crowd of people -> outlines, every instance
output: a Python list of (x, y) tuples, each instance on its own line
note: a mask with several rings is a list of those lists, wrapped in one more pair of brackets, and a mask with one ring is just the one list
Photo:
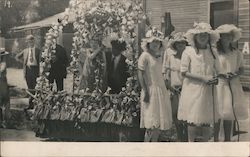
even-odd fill
[[(165, 130), (170, 128), (173, 120), (177, 131), (178, 141), (187, 141), (192, 142), (199, 138), (203, 141), (209, 141), (211, 137), (211, 127), (214, 127), (214, 142), (219, 140), (220, 123), (223, 123), (223, 127), (225, 136), (224, 141), (231, 141), (233, 120), (246, 119), (248, 115), (248, 106), (241, 86), (239, 77), (243, 70), (243, 56), (241, 52), (233, 46), (233, 43), (239, 40), (241, 35), (241, 30), (233, 25), (226, 24), (219, 27), (214, 31), (208, 23), (196, 23), (193, 28), (184, 33), (180, 32), (173, 34), (168, 43), (168, 47), (164, 55), (163, 64), (159, 54), (163, 43), (161, 38), (151, 36), (143, 40), (144, 51), (141, 55), (138, 62), (138, 71), (140, 83), (142, 88), (141, 99), (141, 127), (146, 128), (145, 141), (158, 141), (161, 130)], [(162, 74), (158, 71), (162, 67)]]
[[(141, 46), (143, 51), (138, 60), (138, 77), (141, 89), (141, 111), (140, 128), (146, 128), (145, 137), (146, 142), (157, 142), (162, 131), (171, 129), (173, 122), (176, 128), (178, 141), (183, 142), (187, 141), (192, 142), (201, 136), (204, 141), (208, 141), (211, 137), (211, 127), (214, 127), (214, 140), (218, 141), (221, 122), (225, 133), (225, 141), (231, 141), (231, 132), (233, 125), (233, 121), (247, 118), (248, 114), (247, 106), (239, 77), (243, 71), (243, 54), (232, 44), (240, 39), (241, 35), (241, 30), (235, 26), (230, 24), (223, 25), (214, 30), (206, 23), (196, 23), (193, 28), (185, 32), (173, 32), (166, 43), (160, 31), (149, 31), (146, 36), (142, 41)], [(95, 76), (94, 72), (97, 61), (97, 56), (104, 63), (103, 80), (101, 88), (104, 92), (109, 86), (111, 89), (111, 94), (118, 94), (126, 84), (127, 79), (129, 76), (126, 58), (123, 54), (127, 47), (126, 43), (113, 36), (106, 43), (110, 44), (112, 48), (104, 51), (104, 44), (94, 37), (89, 41), (89, 48), (84, 49), (86, 53), (80, 73), (80, 79), (79, 90), (88, 88), (90, 92), (94, 90), (94, 84)], [(30, 35), (26, 37), (28, 47), (16, 56), (17, 60), (23, 63), (24, 75), (28, 87), (33, 94), (35, 92), (36, 80), (39, 75), (39, 66), (41, 51), (35, 47), (34, 36)], [(70, 64), (63, 46), (57, 45), (55, 56), (52, 56), (50, 74), (48, 78), (50, 83), (56, 82), (58, 91), (63, 90), (63, 80), (67, 74), (66, 68)], [(0, 62), (1, 60), (1, 84), (0, 89), (6, 91), (0, 94), (1, 109), (4, 105), (7, 91), (7, 81), (5, 73), (6, 69), (5, 58), (6, 54), (5, 51), (1, 51)], [(32, 97), (30, 99), (28, 109), (33, 109)]]

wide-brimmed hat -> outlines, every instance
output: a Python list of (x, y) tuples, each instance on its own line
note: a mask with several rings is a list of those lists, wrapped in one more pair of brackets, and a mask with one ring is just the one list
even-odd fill
[(155, 41), (160, 41), (163, 45), (164, 47), (164, 33), (160, 32), (162, 31), (157, 30), (157, 28), (155, 27), (151, 27), (150, 30), (148, 30), (146, 34), (144, 39), (142, 39), (141, 45), (141, 49), (142, 47), (143, 51), (147, 51), (147, 44), (152, 42)]
[(212, 30), (212, 26), (211, 28), (210, 24), (202, 22), (201, 23), (197, 23), (195, 22), (193, 27), (195, 28), (189, 29), (185, 35), (187, 39), (187, 40), (190, 45), (195, 47), (194, 36), (197, 34), (204, 33), (208, 33), (210, 36), (210, 43), (211, 45), (215, 45), (216, 43), (219, 39), (219, 35), (216, 31)]
[(5, 48), (0, 48), (0, 56), (8, 55), (10, 53), (6, 51), (5, 52)]
[(241, 32), (242, 30), (234, 25), (232, 24), (225, 24), (220, 26), (215, 30), (215, 31), (220, 34), (225, 33), (232, 33), (233, 35), (233, 40), (234, 42), (240, 39), (242, 34)]
[(168, 41), (168, 47), (174, 50), (174, 46), (175, 42), (182, 42), (182, 41), (186, 43), (187, 45), (188, 42), (184, 32), (179, 32), (172, 34), (171, 37)]
[(33, 35), (29, 34), (31, 35), (27, 35), (26, 38), (26, 40), (34, 40), (35, 39)]

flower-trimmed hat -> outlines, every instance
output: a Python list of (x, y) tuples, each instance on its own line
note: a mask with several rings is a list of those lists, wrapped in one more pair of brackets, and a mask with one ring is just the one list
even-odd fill
[(151, 27), (150, 31), (149, 29), (148, 32), (146, 34), (144, 39), (142, 39), (141, 45), (141, 49), (142, 47), (143, 51), (147, 51), (147, 44), (152, 42), (156, 40), (157, 41), (163, 42), (161, 43), (164, 44), (164, 34), (158, 30), (157, 29), (156, 27)]
[(176, 32), (178, 33), (174, 33), (170, 39), (168, 41), (168, 47), (172, 49), (173, 50), (174, 50), (174, 46), (175, 42), (182, 42), (182, 41), (186, 43), (186, 46), (188, 42), (184, 32)]
[(232, 33), (233, 35), (233, 40), (234, 42), (240, 39), (242, 34), (241, 31), (242, 31), (241, 29), (236, 27), (235, 25), (231, 24), (225, 24), (220, 26), (215, 30), (215, 31), (220, 34), (223, 33)]
[(202, 33), (208, 33), (210, 36), (210, 43), (211, 45), (215, 45), (216, 43), (219, 39), (220, 38), (218, 33), (216, 31), (212, 30), (212, 26), (211, 28), (210, 24), (202, 22), (201, 23), (197, 23), (195, 22), (193, 27), (194, 27), (193, 29), (189, 29), (185, 35), (189, 44), (192, 46), (195, 46), (194, 37), (194, 35)]

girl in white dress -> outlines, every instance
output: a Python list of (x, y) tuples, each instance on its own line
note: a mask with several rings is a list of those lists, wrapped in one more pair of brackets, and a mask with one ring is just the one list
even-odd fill
[[(180, 69), (181, 63), (181, 58), (182, 54), (186, 47), (187, 43), (186, 39), (184, 36), (184, 32), (179, 32), (174, 34), (173, 33), (172, 39), (171, 37), (168, 43), (169, 43), (169, 49), (165, 52), (164, 57), (163, 64), (163, 68), (162, 72), (166, 81), (167, 88), (170, 89), (171, 93), (171, 103), (173, 120), (175, 124), (177, 133), (177, 141), (182, 142), (186, 142), (188, 141), (187, 136), (187, 128), (186, 124), (181, 121), (177, 120), (177, 115), (179, 103), (180, 94), (182, 86), (183, 78), (181, 75)], [(168, 55), (167, 57), (165, 56)]]
[(217, 44), (218, 56), (218, 62), (219, 83), (217, 87), (219, 108), (218, 109), (221, 120), (223, 120), (224, 133), (225, 137), (225, 141), (231, 141), (231, 135), (232, 123), (234, 119), (241, 120), (247, 119), (248, 115), (248, 106), (242, 87), (240, 83), (240, 79), (239, 75), (243, 73), (243, 56), (241, 52), (237, 49), (232, 46), (232, 43), (238, 41), (241, 36), (241, 30), (233, 25), (226, 24), (218, 27), (216, 30), (220, 35), (220, 39)]
[(138, 73), (139, 81), (141, 85), (142, 89), (141, 94), (141, 117), (140, 128), (146, 128), (145, 137), (144, 142), (157, 142), (161, 131), (159, 130), (167, 130), (171, 128), (172, 124), (172, 115), (171, 110), (170, 97), (169, 93), (166, 88), (161, 70), (162, 68), (162, 60), (161, 56), (162, 52), (162, 41), (160, 38), (148, 35), (152, 33), (147, 33), (146, 36), (147, 38), (143, 39), (142, 43), (142, 47), (144, 51), (141, 55), (138, 61)]
[(215, 61), (215, 55), (212, 50), (212, 46), (218, 41), (219, 36), (216, 32), (212, 31), (211, 26), (206, 23), (195, 23), (194, 28), (189, 30), (186, 35), (188, 41), (191, 46), (187, 46), (182, 55), (181, 62), (181, 72), (183, 77), (184, 77), (181, 95), (179, 103), (178, 115), (178, 119), (188, 122), (188, 138), (190, 142), (194, 141), (198, 138), (203, 141), (208, 141), (210, 137), (210, 126), (216, 122), (217, 122), (218, 118), (216, 110), (216, 103), (214, 100), (214, 96), (213, 85), (217, 84), (217, 79), (213, 77), (216, 76)]

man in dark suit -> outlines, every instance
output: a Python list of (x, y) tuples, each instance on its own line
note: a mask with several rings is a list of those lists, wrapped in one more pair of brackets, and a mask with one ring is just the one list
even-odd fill
[(56, 51), (55, 55), (52, 56), (51, 66), (50, 71), (49, 78), (48, 76), (49, 82), (50, 84), (54, 83), (54, 81), (56, 82), (57, 90), (58, 91), (59, 91), (63, 90), (64, 86), (64, 78), (66, 78), (67, 73), (67, 69), (66, 69), (69, 64), (69, 62), (66, 51), (63, 47), (57, 44), (55, 49)]
[(129, 75), (128, 72), (128, 67), (125, 61), (126, 61), (126, 57), (121, 53), (125, 50), (126, 50), (126, 45), (125, 41), (121, 42), (117, 40), (112, 40), (114, 41), (111, 41), (112, 48), (111, 52), (107, 52), (106, 54), (107, 66), (107, 81), (108, 85), (111, 89), (111, 94), (117, 94), (123, 89), (121, 88), (126, 86), (126, 82)]
[[(40, 55), (41, 53), (39, 49), (35, 47), (35, 39), (33, 35), (29, 35), (26, 37), (26, 41), (28, 45), (28, 47), (22, 51), (22, 52), (16, 55), (16, 60), (21, 62), (23, 63), (23, 67), (24, 77), (26, 81), (28, 88), (29, 89), (31, 90), (30, 92), (34, 94), (36, 92), (32, 91), (34, 88), (35, 90), (36, 82), (37, 84), (36, 80), (39, 75), (39, 71)], [(26, 109), (33, 109), (34, 107), (32, 100), (33, 100), (31, 96), (29, 100), (29, 107)]]

